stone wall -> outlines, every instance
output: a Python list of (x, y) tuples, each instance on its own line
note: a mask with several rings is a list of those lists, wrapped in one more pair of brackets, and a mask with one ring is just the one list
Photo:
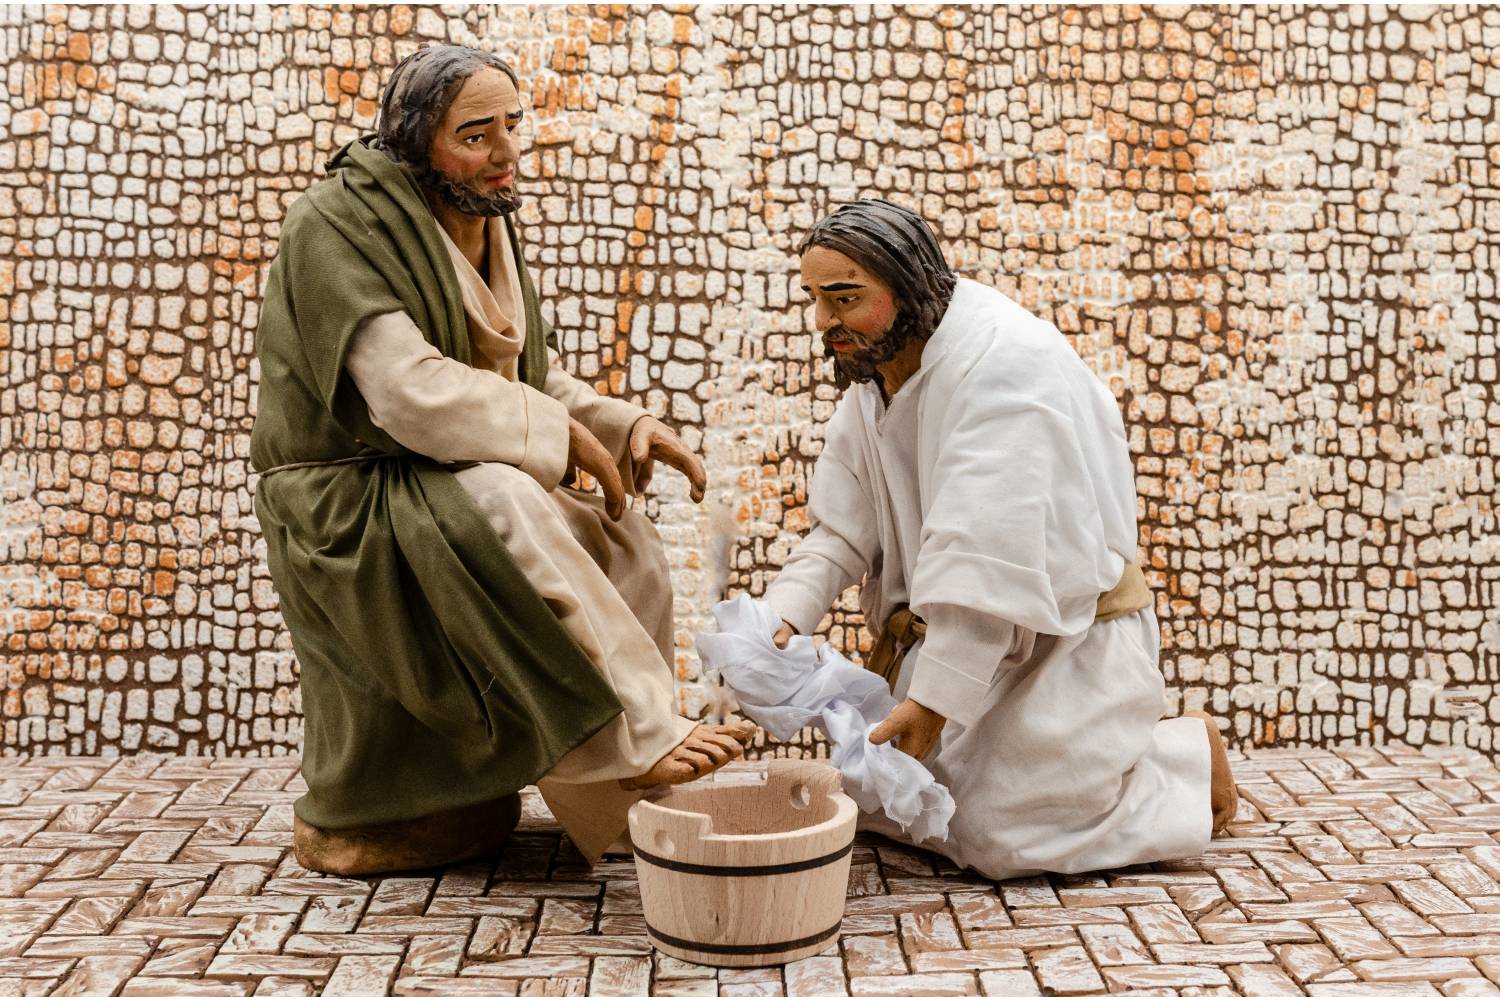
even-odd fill
[[(935, 222), (955, 266), (1054, 321), (1121, 401), (1138, 473), (1142, 549), (1157, 596), (1172, 709), (1203, 707), (1230, 718), (1240, 744), (1389, 740), (1492, 746), (1500, 719), (1495, 457), (1497, 446), (1495, 254), (1500, 247), (1500, 9), (1429, 6), (1400, 8), (749, 8), (445, 8), (7, 7), (0, 16), (0, 588), (7, 671), (0, 717), (8, 750), (287, 752), (301, 736), (296, 673), (257, 535), (247, 454), (257, 381), (253, 328), (281, 217), (335, 147), (369, 128), (384, 78), (397, 58), (430, 39), (483, 45), (513, 57), (534, 106), (524, 214), (532, 265), (575, 371), (668, 417), (707, 458), (712, 495), (695, 508), (678, 477), (662, 476), (647, 505), (669, 548), (679, 599), (682, 710), (714, 711), (717, 691), (700, 681), (690, 639), (725, 593), (759, 592), (805, 526), (805, 485), (834, 396), (815, 357), (791, 248), (804, 228), (835, 202), (874, 192), (909, 203)], [(828, 625), (846, 648), (869, 642), (848, 599)]]

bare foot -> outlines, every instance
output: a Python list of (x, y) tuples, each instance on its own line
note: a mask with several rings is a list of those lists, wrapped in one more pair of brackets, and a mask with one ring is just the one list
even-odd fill
[(624, 790), (636, 790), (664, 784), (681, 784), (700, 778), (743, 756), (745, 748), (754, 735), (756, 726), (746, 721), (717, 725), (700, 724), (676, 747), (659, 760), (646, 772), (633, 778), (621, 779), (619, 783)]
[(1224, 742), (1214, 718), (1204, 711), (1185, 712), (1185, 716), (1199, 719), (1205, 724), (1211, 755), (1211, 788), (1212, 834), (1226, 833), (1237, 811), (1238, 795)]

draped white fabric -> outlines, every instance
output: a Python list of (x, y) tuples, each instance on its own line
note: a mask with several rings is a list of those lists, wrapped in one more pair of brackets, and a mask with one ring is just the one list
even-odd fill
[(929, 708), (969, 724), (1001, 661), (1024, 655), (1030, 635), (1076, 636), (1091, 627), (1099, 595), (1112, 589), (1137, 550), (1134, 479), (1122, 422), (1114, 399), (1056, 330), (992, 288), (961, 279), (942, 321), (924, 350), (921, 368), (887, 404), (874, 384), (852, 385), (832, 416), (809, 494), (815, 527), (793, 553), (767, 592), (767, 600), (800, 631), (810, 632), (841, 590), (864, 579), (861, 602), (872, 624), (882, 622), (903, 602), (929, 624), (914, 682)]
[[(844, 588), (861, 583), (860, 606), (876, 630), (903, 603), (925, 620), (928, 632), (903, 661), (895, 689), (949, 720), (928, 765), (957, 802), (947, 836), (924, 844), (995, 878), (1044, 870), (1068, 872), (1193, 855), (1209, 840), (1209, 749), (1203, 724), (1193, 719), (1160, 720), (1165, 707), (1155, 617), (1150, 608), (1107, 622), (1094, 622), (1098, 597), (1113, 588), (1137, 550), (1136, 491), (1124, 428), (1115, 399), (1057, 330), (993, 289), (961, 279), (942, 321), (924, 349), (919, 371), (886, 402), (873, 384), (852, 385), (831, 418), (809, 492), (813, 526), (766, 591), (766, 603), (799, 631), (810, 634)], [(919, 843), (897, 825), (872, 814), (865, 826)]]
[(783, 651), (772, 640), (781, 620), (769, 606), (743, 595), (715, 606), (719, 634), (699, 634), (697, 644), (705, 666), (718, 672), (734, 693), (743, 712), (776, 739), (789, 740), (808, 724), (822, 729), (830, 740), (830, 763), (842, 773), (845, 790), (864, 813), (879, 814), (914, 840), (945, 837), (955, 806), (951, 795), (922, 764), (890, 744), (870, 744), (868, 734), (897, 704), (882, 679), (852, 664), (826, 644), (816, 648), (811, 638), (794, 637)]

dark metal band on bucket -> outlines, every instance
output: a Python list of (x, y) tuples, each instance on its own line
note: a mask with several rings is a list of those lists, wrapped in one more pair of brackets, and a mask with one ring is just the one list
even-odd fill
[(676, 948), (714, 954), (731, 955), (751, 955), (764, 954), (769, 955), (796, 950), (818, 944), (833, 938), (841, 927), (842, 917), (833, 926), (822, 932), (795, 940), (758, 944), (727, 944), (693, 941), (666, 934), (646, 923), (647, 934), (662, 943)]
[(633, 850), (637, 859), (659, 868), (690, 874), (723, 877), (751, 877), (784, 874), (812, 870), (838, 861), (852, 852), (853, 841), (833, 853), (802, 861), (756, 866), (725, 866), (707, 865), (676, 861), (650, 854), (637, 846)]

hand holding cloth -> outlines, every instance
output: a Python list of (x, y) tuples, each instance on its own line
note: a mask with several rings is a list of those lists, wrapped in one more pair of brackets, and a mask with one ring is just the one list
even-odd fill
[(898, 824), (914, 843), (945, 837), (956, 806), (951, 794), (924, 765), (894, 745), (869, 743), (869, 734), (897, 705), (881, 677), (855, 666), (828, 645), (816, 646), (809, 636), (792, 636), (784, 649), (777, 648), (773, 638), (782, 620), (767, 604), (743, 595), (714, 607), (720, 633), (699, 635), (696, 641), (706, 667), (717, 670), (739, 700), (741, 710), (778, 740), (790, 740), (807, 724), (823, 729), (830, 741), (830, 763), (842, 773), (845, 790), (863, 812), (881, 814)]

